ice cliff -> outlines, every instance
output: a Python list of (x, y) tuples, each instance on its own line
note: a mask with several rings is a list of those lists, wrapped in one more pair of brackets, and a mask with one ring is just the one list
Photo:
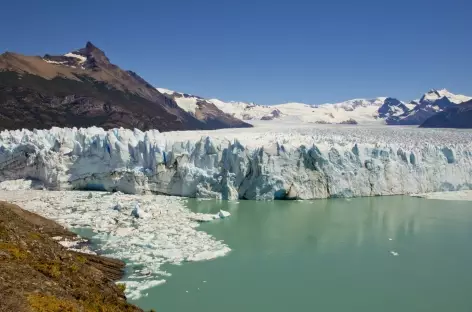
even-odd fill
[(466, 189), (472, 189), (472, 132), (409, 128), (330, 126), (311, 127), (262, 129), (229, 129), (217, 131), (167, 132), (114, 129), (107, 131), (96, 127), (82, 129), (56, 128), (49, 130), (27, 130), (5, 131), (0, 133), (0, 181), (19, 179), (31, 179), (49, 189), (89, 189), (126, 192), (134, 194), (153, 193), (193, 197), (207, 197), (227, 199), (304, 199), (405, 194)]

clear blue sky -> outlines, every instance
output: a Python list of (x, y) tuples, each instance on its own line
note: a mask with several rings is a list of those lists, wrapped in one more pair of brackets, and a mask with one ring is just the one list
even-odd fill
[(334, 102), (359, 97), (392, 96), (405, 100), (417, 98), (431, 88), (448, 88), (451, 92), (472, 95), (472, 0), (466, 0), (395, 0), (291, 1), (261, 0), (190, 0), (122, 1), (100, 0), (58, 1), (2, 1), (0, 24), (0, 53), (6, 50), (27, 54), (63, 53), (84, 46), (86, 41), (91, 41), (106, 52), (111, 61), (125, 69), (136, 71), (153, 85), (203, 96), (268, 104), (296, 101), (308, 103)]

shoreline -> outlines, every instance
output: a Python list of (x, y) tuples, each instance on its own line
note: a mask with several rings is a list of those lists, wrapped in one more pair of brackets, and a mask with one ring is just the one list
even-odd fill
[(123, 287), (114, 283), (123, 276), (125, 263), (120, 260), (105, 257), (71, 250), (61, 245), (54, 237), (60, 237), (72, 240), (77, 239), (77, 235), (55, 222), (23, 209), (16, 205), (0, 200), (0, 282), (0, 300), (2, 304), (0, 311), (93, 311), (100, 309), (104, 311), (131, 311), (142, 312), (143, 310), (127, 302)]

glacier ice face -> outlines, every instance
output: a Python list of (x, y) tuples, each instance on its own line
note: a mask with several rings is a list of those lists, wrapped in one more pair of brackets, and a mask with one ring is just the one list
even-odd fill
[(228, 199), (304, 199), (405, 194), (472, 189), (472, 132), (440, 129), (421, 129), (405, 127), (320, 126), (306, 125), (295, 127), (278, 125), (278, 128), (228, 129), (212, 131), (167, 132), (115, 129), (107, 131), (95, 127), (84, 129), (54, 128), (50, 130), (29, 130), (6, 131), (0, 133), (0, 180), (30, 179), (50, 189), (79, 189), (117, 191), (134, 194), (151, 193), (171, 195)]

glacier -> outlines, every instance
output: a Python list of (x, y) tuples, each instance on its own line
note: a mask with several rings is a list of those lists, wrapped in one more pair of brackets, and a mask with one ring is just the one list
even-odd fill
[(159, 194), (201, 198), (270, 200), (277, 199), (310, 199), (423, 193), (472, 189), (472, 132), (443, 129), (421, 129), (409, 127), (305, 125), (281, 125), (248, 129), (225, 129), (214, 131), (189, 131), (167, 132), (114, 129), (107, 131), (100, 128), (53, 128), (49, 130), (17, 130), (0, 132), (0, 181), (24, 179), (34, 181), (33, 185), (52, 190), (82, 190), (119, 191), (130, 194)]

